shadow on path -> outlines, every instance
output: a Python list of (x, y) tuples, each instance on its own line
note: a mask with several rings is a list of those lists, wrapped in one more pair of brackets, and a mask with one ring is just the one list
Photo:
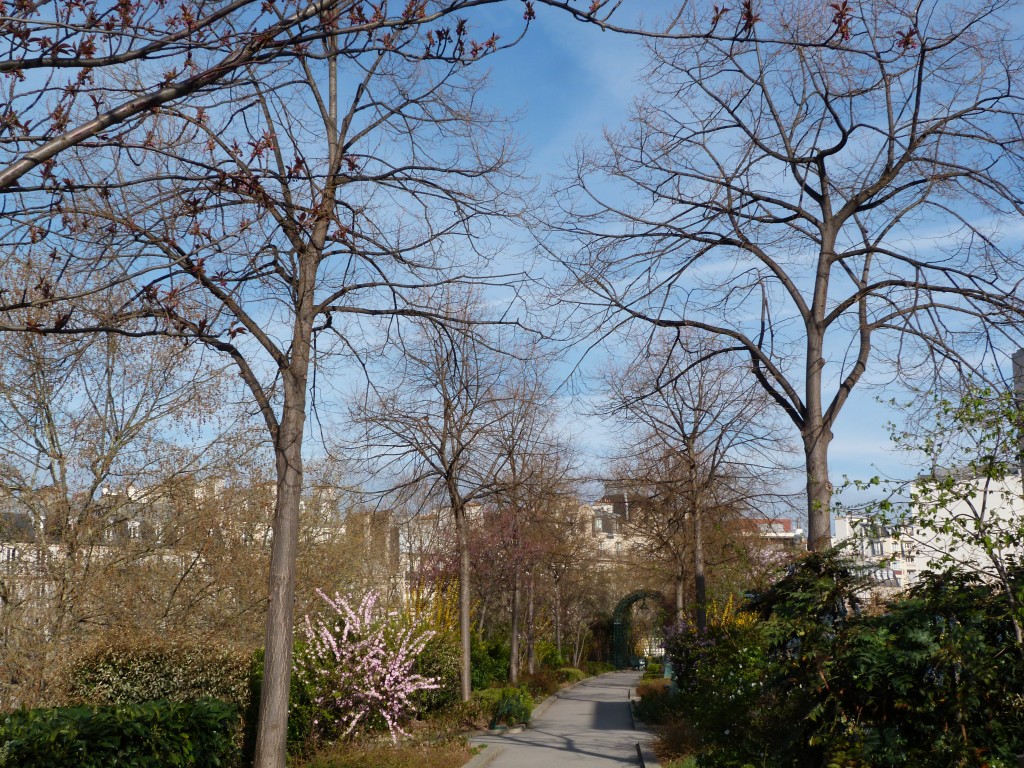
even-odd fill
[(645, 735), (633, 730), (628, 693), (639, 682), (640, 672), (617, 672), (590, 679), (562, 693), (520, 734), (500, 735), (482, 734), (471, 739), (472, 744), (502, 745), (501, 753), (489, 764), (489, 768), (608, 768), (639, 765), (635, 744)]

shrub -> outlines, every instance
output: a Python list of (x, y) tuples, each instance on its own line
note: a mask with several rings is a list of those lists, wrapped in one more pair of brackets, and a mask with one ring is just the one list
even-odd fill
[(542, 699), (555, 693), (560, 689), (560, 683), (558, 677), (552, 670), (542, 669), (533, 674), (524, 676), (520, 683), (520, 687), (525, 687), (535, 699)]
[(357, 729), (366, 730), (388, 729), (393, 739), (405, 732), (401, 725), (414, 708), (412, 698), (417, 692), (437, 688), (435, 681), (413, 671), (417, 655), (423, 650), (431, 635), (415, 630), (393, 613), (384, 613), (377, 607), (377, 595), (368, 593), (355, 608), (339, 595), (331, 598), (318, 591), (330, 610), (321, 616), (305, 618), (303, 646), (298, 649), (295, 660), (295, 669), (314, 706), (313, 735), (329, 739), (350, 737)]
[(670, 693), (671, 682), (664, 679), (644, 681), (637, 686), (636, 693), (641, 699), (633, 704), (635, 716), (644, 723), (653, 724), (665, 723), (675, 712), (678, 706), (678, 694)]
[(193, 642), (171, 642), (154, 639), (133, 639), (130, 644), (126, 641), (100, 643), (71, 662), (66, 683), (70, 700), (99, 705), (129, 704), (162, 699), (180, 702), (211, 698), (232, 703), (242, 712), (249, 705), (249, 680), (251, 668), (251, 654)]
[(557, 669), (566, 666), (566, 660), (558, 651), (556, 645), (552, 642), (545, 640), (537, 640), (535, 644), (535, 653), (541, 667), (552, 669)]
[(439, 711), (452, 706), (459, 702), (461, 697), (460, 682), (460, 667), (461, 655), (458, 634), (448, 631), (438, 633), (429, 638), (421, 651), (416, 658), (413, 669), (416, 674), (435, 681), (436, 687), (417, 691), (414, 695), (412, 701), (417, 708), (426, 713)]
[(808, 555), (784, 578), (750, 604), (761, 616), (756, 626), (712, 626), (705, 632), (681, 631), (670, 636), (668, 643), (679, 687), (679, 711), (700, 736), (698, 760), (700, 766), (839, 766), (883, 768), (911, 765), (927, 768), (975, 765), (1010, 766), (1024, 746), (1024, 664), (1021, 647), (1016, 647), (1008, 600), (998, 586), (980, 582), (977, 577), (952, 571), (928, 577), (878, 615), (859, 612), (858, 592), (864, 576), (835, 553)]
[(495, 640), (489, 641), (474, 633), (471, 649), (471, 684), (473, 690), (483, 690), (498, 685), (502, 685), (507, 682), (510, 662), (510, 653), (508, 644), (502, 640)]
[(238, 720), (237, 707), (210, 699), (186, 703), (163, 700), (124, 705), (26, 710), (11, 713), (0, 724), (0, 765), (21, 768), (107, 768), (115, 765), (127, 768), (150, 768), (163, 765), (181, 768), (217, 768), (232, 765), (237, 761), (236, 735)]
[(593, 661), (585, 661), (582, 666), (587, 673), (591, 675), (598, 675), (614, 671), (616, 668), (612, 663)]
[(506, 687), (508, 688), (498, 689), (499, 693), (492, 713), (491, 728), (500, 723), (510, 725), (529, 722), (534, 705), (533, 699), (528, 691), (523, 688)]
[(474, 729), (489, 727), (494, 709), (501, 694), (501, 688), (490, 688), (481, 690), (474, 690), (469, 701), (461, 705), (462, 710), (461, 714), (464, 723)]
[(664, 671), (663, 665), (659, 663), (649, 663), (646, 668), (643, 675), (643, 679), (659, 679), (663, 677)]
[(582, 681), (588, 677), (587, 673), (580, 669), (572, 667), (564, 667), (556, 671), (557, 678), (563, 683), (568, 683), (570, 684)]

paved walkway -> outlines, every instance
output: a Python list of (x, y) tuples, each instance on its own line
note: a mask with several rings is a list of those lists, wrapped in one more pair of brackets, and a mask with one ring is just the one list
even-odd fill
[(471, 743), (489, 745), (478, 758), (494, 757), (486, 761), (487, 768), (618, 768), (622, 766), (640, 766), (635, 744), (645, 741), (647, 734), (633, 730), (628, 693), (640, 681), (640, 672), (616, 672), (585, 680), (580, 684), (561, 692), (534, 717), (530, 727), (521, 733), (502, 735), (483, 734), (471, 739)]

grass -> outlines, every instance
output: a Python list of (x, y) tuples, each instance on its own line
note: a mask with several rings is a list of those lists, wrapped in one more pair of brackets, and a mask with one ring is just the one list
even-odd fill
[(460, 768), (469, 760), (473, 753), (465, 740), (457, 739), (438, 744), (394, 744), (386, 743), (356, 744), (337, 744), (326, 748), (307, 760), (300, 763), (298, 768)]

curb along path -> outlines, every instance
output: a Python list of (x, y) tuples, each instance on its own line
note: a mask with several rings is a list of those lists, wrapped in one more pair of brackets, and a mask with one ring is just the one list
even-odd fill
[[(472, 745), (487, 745), (482, 753), (469, 762), (469, 766), (493, 768), (614, 768), (640, 766), (636, 744), (645, 745), (650, 736), (646, 732), (633, 730), (629, 696), (642, 676), (635, 672), (616, 672), (588, 679), (577, 685), (560, 692), (538, 709), (529, 728), (518, 734), (493, 735), (488, 733), (479, 734), (469, 739)], [(646, 768), (656, 768), (649, 761)]]

